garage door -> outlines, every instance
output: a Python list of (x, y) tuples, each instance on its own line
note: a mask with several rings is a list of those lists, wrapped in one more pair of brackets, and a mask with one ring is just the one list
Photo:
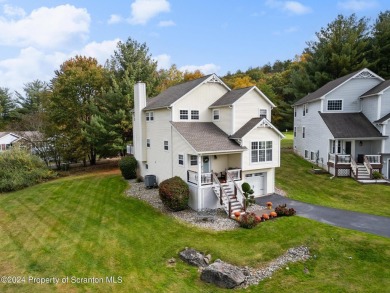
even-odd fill
[(245, 177), (245, 181), (250, 184), (254, 192), (254, 195), (257, 196), (265, 195), (265, 173), (255, 173), (251, 174), (246, 174)]

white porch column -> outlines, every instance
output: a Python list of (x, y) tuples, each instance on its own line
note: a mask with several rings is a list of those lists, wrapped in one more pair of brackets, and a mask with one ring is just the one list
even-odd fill
[(197, 188), (197, 196), (198, 210), (202, 209), (201, 208), (201, 184), (202, 168), (201, 164), (202, 162), (202, 158), (199, 154), (198, 157), (198, 171)]

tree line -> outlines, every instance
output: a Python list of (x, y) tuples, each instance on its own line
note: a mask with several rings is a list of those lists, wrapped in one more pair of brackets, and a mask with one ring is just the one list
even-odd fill
[[(130, 38), (125, 42), (119, 42), (113, 54), (104, 65), (100, 65), (95, 58), (84, 56), (76, 56), (66, 61), (54, 72), (54, 76), (50, 82), (36, 80), (24, 85), (24, 93), (11, 93), (8, 88), (0, 87), (0, 130), (25, 131), (35, 131), (39, 137), (30, 137), (38, 153), (45, 161), (54, 160), (58, 166), (65, 161), (81, 161), (95, 165), (97, 158), (124, 154), (126, 146), (132, 140), (132, 121), (130, 111), (133, 107), (133, 85), (140, 80), (147, 84), (147, 96), (152, 97), (173, 85), (204, 76), (200, 71), (182, 72), (174, 64), (168, 69), (158, 70), (147, 46)], [(280, 130), (291, 129), (293, 125), (292, 106), (293, 102), (334, 79), (366, 67), (386, 79), (390, 78), (390, 11), (380, 12), (373, 25), (366, 17), (359, 18), (354, 14), (347, 16), (339, 15), (333, 21), (316, 33), (317, 40), (307, 42), (306, 48), (292, 60), (277, 61), (243, 71), (239, 70), (221, 77), (224, 82), (232, 89), (255, 85), (278, 106), (273, 111), (272, 121)]]

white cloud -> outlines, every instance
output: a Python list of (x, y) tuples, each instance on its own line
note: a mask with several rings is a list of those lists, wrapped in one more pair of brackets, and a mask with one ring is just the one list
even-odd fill
[(129, 20), (130, 24), (145, 24), (151, 19), (157, 15), (161, 13), (170, 11), (170, 3), (166, 0), (135, 0), (131, 5), (131, 16)]
[(119, 23), (123, 21), (123, 19), (120, 15), (112, 14), (110, 17), (109, 21), (108, 19), (108, 24), (114, 24)]
[(103, 64), (109, 59), (111, 55), (113, 55), (115, 48), (116, 50), (117, 43), (121, 40), (119, 39), (115, 39), (113, 40), (109, 40), (98, 43), (99, 42), (92, 42), (88, 44), (83, 48), (79, 50), (72, 52), (71, 57), (75, 55), (79, 55), (96, 58), (101, 65), (105, 65)]
[(160, 21), (158, 25), (158, 26), (163, 27), (175, 26), (176, 25), (174, 21), (170, 20), (166, 21)]
[(220, 66), (210, 63), (209, 64), (199, 65), (186, 65), (179, 68), (180, 71), (190, 71), (192, 72), (198, 70), (205, 74), (217, 73), (220, 69)]
[(45, 54), (44, 52), (32, 47), (27, 47), (29, 48), (22, 49), (17, 57), (3, 60), (0, 60), (0, 74), (1, 86), (9, 88), (12, 90), (16, 90), (23, 93), (23, 85), (34, 80), (39, 79), (43, 81), (49, 81), (54, 75), (54, 70), (58, 68), (61, 63), (67, 58), (66, 54), (59, 52), (55, 52), (51, 54)]
[(354, 11), (361, 11), (372, 8), (377, 7), (378, 5), (377, 1), (363, 0), (350, 0), (348, 1), (338, 2), (338, 7), (345, 10)]
[(23, 17), (27, 14), (26, 13), (22, 8), (6, 4), (4, 5), (3, 6), (3, 13), (7, 16), (11, 17), (14, 16)]
[(158, 67), (158, 69), (168, 69), (171, 65), (171, 56), (166, 54), (159, 54), (161, 55), (154, 56), (153, 59), (155, 61), (157, 61)]
[(312, 10), (310, 7), (306, 6), (299, 2), (295, 1), (285, 1), (271, 0), (267, 0), (265, 4), (269, 7), (272, 8), (276, 9), (280, 9), (289, 13), (299, 15), (310, 13)]
[(58, 48), (71, 41), (77, 38), (85, 39), (89, 33), (90, 17), (86, 9), (77, 8), (71, 5), (67, 4), (52, 8), (42, 7), (32, 11), (29, 15), (16, 21), (5, 18), (0, 18), (0, 45), (16, 46), (21, 47), (31, 46), (35, 47)]

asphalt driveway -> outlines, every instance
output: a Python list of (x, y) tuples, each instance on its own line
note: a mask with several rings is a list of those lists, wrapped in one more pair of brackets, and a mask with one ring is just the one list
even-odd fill
[(256, 203), (264, 206), (267, 201), (271, 201), (274, 207), (280, 204), (287, 204), (287, 207), (291, 207), (295, 209), (298, 215), (307, 218), (331, 225), (365, 232), (387, 237), (390, 237), (390, 217), (378, 216), (361, 213), (326, 207), (305, 203), (287, 198), (280, 195), (275, 194), (257, 198), (256, 199)]

